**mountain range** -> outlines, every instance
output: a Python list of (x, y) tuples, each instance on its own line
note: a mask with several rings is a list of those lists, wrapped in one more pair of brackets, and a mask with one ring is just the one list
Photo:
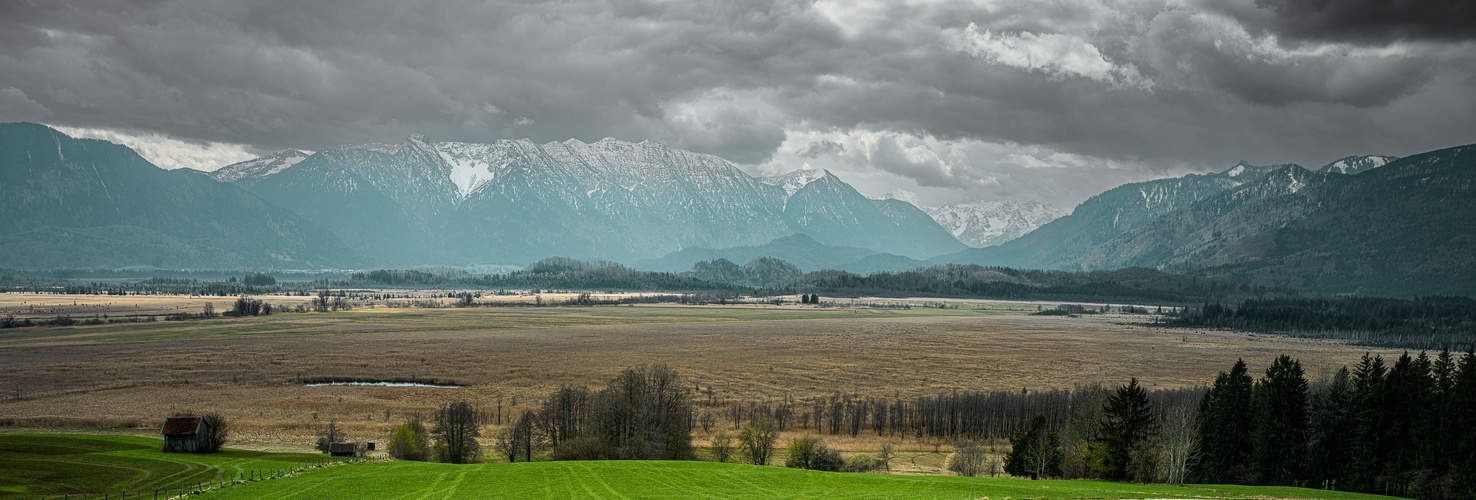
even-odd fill
[(1228, 277), (1240, 281), (1331, 294), (1395, 296), (1444, 293), (1465, 294), (1476, 292), (1476, 260), (1472, 256), (1476, 239), (1476, 146), (1463, 146), (1409, 156), (1351, 176), (1326, 168), (1313, 172), (1294, 165), (1281, 167), (1254, 181), (1159, 218), (1082, 254), (1076, 263), (1079, 269), (1111, 269), (1129, 266), (1149, 266), (1170, 271)]
[(504, 140), (487, 143), (432, 142), (414, 135), (402, 143), (349, 146), (318, 152), (300, 159), (291, 152), (229, 166), (211, 174), (218, 180), (231, 182), (268, 201), (329, 227), (351, 247), (378, 265), (394, 266), (528, 263), (552, 255), (626, 262), (658, 257), (690, 247), (722, 248), (762, 244), (790, 234), (805, 234), (827, 245), (853, 246), (923, 258), (955, 252), (966, 247), (922, 211), (905, 202), (869, 199), (825, 170), (799, 170), (773, 178), (753, 178), (722, 158), (686, 152), (649, 141), (636, 143), (607, 139), (588, 144), (575, 140), (538, 144), (525, 140)]
[(129, 148), (104, 141), (73, 138), (45, 126), (25, 123), (0, 123), (0, 219), (0, 268), (109, 268), (152, 265), (179, 268), (340, 268), (362, 264), (342, 242), (326, 229), (229, 184), (217, 182), (205, 174), (190, 170), (165, 171), (151, 164)]
[(870, 200), (828, 171), (803, 169), (772, 177), (753, 177), (721, 158), (674, 149), (657, 143), (503, 140), (486, 143), (433, 142), (415, 135), (400, 143), (346, 146), (308, 153), (290, 149), (207, 173), (160, 170), (125, 146), (71, 137), (41, 125), (14, 122), (0, 127), (0, 268), (126, 267), (301, 269), (528, 264), (550, 256), (613, 260), (652, 270), (690, 272), (702, 263), (704, 273), (766, 280), (825, 268), (865, 274), (951, 264), (1086, 271), (1141, 267), (1328, 294), (1393, 295), (1476, 292), (1476, 213), (1471, 202), (1476, 146), (1463, 146), (1404, 157), (1354, 155), (1312, 170), (1291, 164), (1258, 166), (1243, 162), (1220, 172), (1125, 184), (1094, 196), (1064, 215), (1047, 205), (1022, 202), (964, 204), (925, 209), (897, 199)]
[(0, 267), (113, 267), (154, 264), (175, 267), (412, 267), (434, 265), (525, 264), (553, 255), (632, 262), (695, 247), (722, 248), (763, 244), (798, 233), (823, 244), (927, 258), (968, 248), (921, 210), (903, 201), (869, 199), (827, 171), (801, 169), (778, 177), (753, 177), (721, 158), (674, 149), (650, 141), (635, 143), (607, 139), (587, 144), (576, 140), (538, 144), (522, 139), (484, 143), (433, 142), (415, 135), (400, 143), (347, 146), (308, 153), (291, 150), (228, 166), (211, 173), (160, 170), (124, 146), (72, 138), (40, 124), (6, 124), (1, 131), (0, 207), (6, 208), (5, 248), (12, 249)]

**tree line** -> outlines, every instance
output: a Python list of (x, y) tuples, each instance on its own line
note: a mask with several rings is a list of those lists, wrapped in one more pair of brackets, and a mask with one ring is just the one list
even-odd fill
[(1259, 381), (1252, 381), (1242, 361), (1220, 374), (1200, 405), (1199, 447), (1200, 463), (1195, 476), (1199, 481), (1322, 488), (1427, 499), (1471, 498), (1476, 492), (1476, 354), (1469, 350), (1458, 360), (1446, 349), (1431, 358), (1423, 352), (1414, 357), (1405, 352), (1389, 367), (1380, 356), (1366, 356), (1350, 371), (1346, 366), (1328, 381), (1309, 386), (1299, 362), (1282, 355)]
[(1434, 349), (1449, 345), (1468, 345), (1476, 341), (1476, 299), (1456, 296), (1426, 296), (1411, 299), (1381, 298), (1302, 299), (1286, 298), (1244, 300), (1236, 306), (1208, 303), (1196, 308), (1188, 308), (1176, 317), (1168, 318), (1166, 324), (1175, 326), (1225, 328), (1273, 333), (1302, 337), (1347, 339), (1367, 344), (1422, 349)]
[(1130, 268), (1108, 271), (1075, 272), (1030, 270), (972, 265), (950, 264), (903, 272), (879, 272), (864, 276), (843, 271), (827, 270), (808, 273), (794, 280), (780, 290), (790, 294), (792, 290), (842, 296), (878, 295), (890, 296), (974, 297), (1019, 300), (1043, 300), (1171, 303), (1176, 304), (1250, 297), (1290, 295), (1288, 291), (1236, 283), (1226, 279), (1173, 274), (1142, 268)]

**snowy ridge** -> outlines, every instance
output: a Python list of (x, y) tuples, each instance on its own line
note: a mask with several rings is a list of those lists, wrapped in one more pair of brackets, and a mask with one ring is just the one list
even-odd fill
[(211, 177), (220, 182), (233, 182), (245, 178), (262, 178), (279, 173), (299, 163), (310, 155), (301, 151), (293, 150), (283, 150), (266, 156), (226, 166), (210, 173)]
[(782, 175), (759, 178), (761, 181), (767, 184), (780, 187), (785, 191), (787, 197), (793, 196), (796, 192), (815, 181), (830, 175), (828, 171), (823, 169), (801, 168)]
[(1319, 173), (1335, 173), (1347, 175), (1353, 175), (1383, 166), (1398, 159), (1396, 156), (1370, 155), (1366, 156), (1351, 156), (1340, 159), (1325, 166), (1318, 170)]
[(919, 207), (963, 243), (976, 248), (997, 245), (1014, 239), (1058, 218), (1068, 215), (1070, 211), (1056, 206), (1036, 201), (1024, 201), (1007, 200), (1003, 201), (986, 201), (958, 204), (951, 204), (938, 207)]

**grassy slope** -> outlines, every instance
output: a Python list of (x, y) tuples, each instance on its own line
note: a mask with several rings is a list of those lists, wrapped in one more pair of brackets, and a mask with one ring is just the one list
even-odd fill
[(1381, 497), (1295, 488), (1242, 489), (1230, 494), (1208, 487), (1181, 487), (1089, 481), (1033, 481), (1012, 479), (826, 473), (782, 468), (696, 462), (546, 462), (465, 466), (401, 462), (367, 464), (310, 471), (290, 480), (255, 483), (230, 488), (214, 497), (223, 499), (414, 498), (883, 498), (1212, 498), (1311, 498), (1335, 500), (1375, 499)]
[(238, 473), (292, 468), (301, 460), (321, 461), (327, 457), (319, 454), (281, 454), (229, 449), (215, 454), (167, 454), (160, 451), (162, 440), (130, 436), (65, 434), (61, 435), (17, 434), (0, 436), (0, 499), (27, 498), (55, 495), (99, 494), (105, 492), (147, 492), (149, 496), (157, 488), (179, 486), (220, 479), (234, 479)]

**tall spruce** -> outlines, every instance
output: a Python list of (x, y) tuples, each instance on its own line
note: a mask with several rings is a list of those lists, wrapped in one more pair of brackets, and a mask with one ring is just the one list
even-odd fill
[(1349, 490), (1365, 492), (1384, 492), (1384, 470), (1389, 452), (1393, 444), (1389, 437), (1389, 414), (1385, 411), (1386, 369), (1381, 356), (1371, 356), (1366, 353), (1353, 373), (1353, 381), (1357, 395), (1354, 405), (1354, 437), (1350, 463)]
[(1476, 348), (1469, 347), (1461, 359), (1454, 383), (1451, 414), (1455, 417), (1454, 427), (1457, 433), (1454, 438), (1455, 444), (1453, 454), (1458, 464), (1454, 475), (1461, 483), (1466, 485), (1466, 497), (1476, 496)]
[(1103, 419), (1099, 427), (1098, 441), (1103, 445), (1105, 455), (1100, 472), (1112, 479), (1126, 479), (1132, 467), (1134, 454), (1156, 430), (1151, 404), (1148, 399), (1146, 391), (1138, 384), (1136, 378), (1132, 378), (1129, 384), (1118, 388), (1105, 404), (1103, 410)]
[(1353, 385), (1349, 371), (1345, 366), (1329, 381), (1316, 388), (1310, 398), (1306, 479), (1307, 486), (1325, 489), (1347, 489), (1346, 481), (1353, 435), (1353, 408), (1357, 393)]
[(1300, 362), (1285, 355), (1278, 357), (1266, 371), (1265, 378), (1256, 384), (1254, 394), (1255, 422), (1253, 462), (1256, 469), (1256, 483), (1264, 485), (1287, 486), (1299, 484), (1305, 470), (1307, 434), (1307, 383)]
[(1250, 481), (1250, 457), (1253, 449), (1252, 434), (1254, 427), (1252, 402), (1253, 382), (1243, 358), (1234, 364), (1229, 373), (1221, 372), (1213, 385), (1204, 395), (1200, 407), (1201, 423), (1199, 435), (1201, 455), (1200, 480), (1209, 483), (1241, 483)]
[(1456, 388), (1457, 366), (1449, 348), (1443, 348), (1433, 362), (1431, 371), (1434, 393), (1428, 415), (1428, 425), (1423, 454), (1430, 457), (1430, 468), (1438, 475), (1450, 475), (1458, 466), (1456, 450), (1459, 443), (1454, 411), (1458, 408), (1455, 403), (1457, 399)]

